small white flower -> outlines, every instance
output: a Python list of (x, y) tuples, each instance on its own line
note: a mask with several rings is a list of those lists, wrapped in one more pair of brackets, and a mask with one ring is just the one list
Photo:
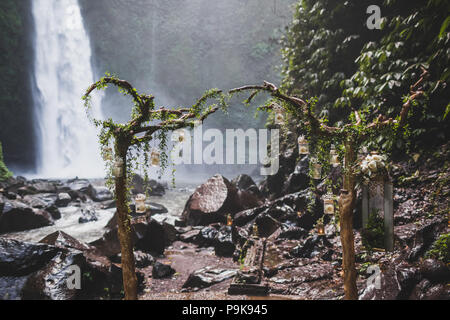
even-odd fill
[(382, 161), (383, 159), (383, 157), (379, 155), (373, 155), (372, 158), (374, 161)]
[(377, 170), (377, 165), (376, 161), (370, 161), (368, 165), (369, 169), (374, 172), (378, 171)]

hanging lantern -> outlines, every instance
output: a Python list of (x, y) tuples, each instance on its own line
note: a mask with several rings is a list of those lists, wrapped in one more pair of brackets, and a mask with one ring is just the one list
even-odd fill
[(257, 238), (259, 237), (259, 232), (258, 227), (255, 223), (254, 225), (253, 228), (253, 236)]
[(333, 167), (338, 167), (340, 165), (339, 158), (338, 156), (334, 145), (331, 145), (330, 156), (330, 162)]
[(227, 217), (227, 226), (232, 226), (233, 224), (232, 218), (230, 214), (228, 214)]
[(185, 141), (185, 131), (183, 130), (177, 130), (173, 132), (171, 141), (178, 143), (181, 143)]
[(317, 231), (318, 235), (322, 236), (325, 235), (325, 228), (323, 223), (322, 222), (318, 222), (317, 225)]
[(309, 153), (309, 144), (304, 135), (303, 135), (298, 138), (299, 154), (302, 155), (308, 155)]
[(124, 162), (122, 158), (119, 157), (115, 159), (114, 165), (112, 171), (114, 177), (118, 178), (123, 177), (124, 171)]
[(312, 158), (311, 160), (312, 164), (312, 178), (316, 180), (320, 180), (322, 176), (322, 165), (319, 163), (318, 162), (316, 158)]
[(282, 125), (284, 122), (284, 116), (281, 110), (277, 110), (275, 114), (275, 124), (280, 125)]
[(138, 194), (135, 198), (135, 208), (136, 213), (141, 214), (146, 213), (147, 210), (145, 202), (146, 198), (146, 195), (144, 194)]
[(155, 167), (159, 167), (160, 165), (160, 152), (156, 150), (153, 150), (151, 154), (150, 160), (151, 166)]
[(113, 160), (113, 155), (112, 148), (108, 147), (104, 147), (102, 151), (103, 159), (105, 161), (109, 161)]
[(334, 213), (334, 198), (333, 194), (329, 192), (329, 193), (324, 196), (324, 213), (329, 215), (333, 215)]

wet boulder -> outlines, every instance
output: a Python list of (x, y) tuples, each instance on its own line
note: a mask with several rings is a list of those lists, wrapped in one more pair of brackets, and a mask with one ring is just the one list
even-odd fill
[(155, 262), (153, 266), (152, 272), (152, 276), (154, 279), (158, 279), (169, 278), (176, 272), (170, 265), (159, 263), (161, 262)]
[(383, 269), (379, 275), (379, 283), (380, 287), (377, 287), (377, 282), (375, 281), (367, 286), (359, 298), (361, 300), (392, 300), (407, 299), (410, 295), (414, 288), (421, 279), (421, 277), (417, 269), (394, 262), (392, 263), (388, 263), (384, 265)]
[(203, 228), (199, 233), (196, 239), (196, 243), (200, 246), (208, 247), (209, 246), (214, 246), (214, 243), (216, 238), (219, 231), (220, 226), (218, 224), (214, 224)]
[[(149, 214), (142, 216), (132, 217), (131, 221), (132, 225), (132, 240), (135, 247), (140, 250), (158, 255), (164, 254), (165, 247), (170, 245), (174, 239), (173, 238), (173, 226), (167, 226), (165, 222), (159, 222), (151, 218)], [(96, 247), (98, 251), (107, 256), (113, 256), (117, 254), (121, 251), (117, 231), (118, 230), (116, 216), (115, 214), (108, 223), (106, 231), (101, 238), (89, 243), (93, 246)]]
[(432, 259), (426, 259), (421, 263), (420, 267), (420, 271), (425, 278), (429, 280), (433, 283), (447, 283), (450, 279), (450, 268), (444, 263), (438, 260)]
[(308, 188), (310, 183), (309, 166), (309, 156), (304, 156), (297, 164), (293, 173), (289, 175), (289, 176), (283, 187), (283, 193), (288, 194), (304, 190)]
[(110, 190), (106, 187), (89, 185), (86, 191), (88, 196), (93, 200), (96, 202), (101, 202), (111, 200), (113, 199), (113, 196)]
[(92, 222), (98, 221), (98, 218), (94, 209), (81, 209), (81, 216), (78, 220), (78, 223), (83, 224), (87, 223)]
[(217, 256), (230, 257), (232, 256), (235, 250), (235, 245), (232, 240), (232, 228), (229, 226), (223, 226), (219, 231), (214, 242), (215, 253)]
[(133, 194), (143, 194), (147, 193), (151, 196), (162, 196), (166, 193), (165, 192), (166, 187), (162, 184), (158, 182), (155, 180), (150, 180), (146, 182), (142, 177), (138, 175), (134, 175), (132, 179), (131, 188)]
[[(155, 260), (153, 256), (147, 253), (137, 250), (134, 251), (134, 255), (135, 263), (137, 268), (145, 268), (151, 265), (155, 262)], [(112, 261), (113, 262), (121, 264), (121, 253), (119, 253), (111, 259)]]
[(237, 189), (224, 177), (220, 175), (216, 175), (196, 189), (187, 202), (184, 210), (182, 216), (188, 225), (208, 225), (217, 222), (225, 223), (227, 214), (233, 214), (242, 210), (241, 208), (237, 194)]
[(62, 208), (67, 207), (72, 200), (71, 196), (67, 193), (63, 192), (61, 193), (59, 193), (56, 200), (55, 201), (55, 205), (60, 208)]
[(18, 201), (8, 200), (4, 202), (2, 211), (0, 213), (0, 233), (16, 232), (34, 229), (52, 225), (54, 224), (51, 214), (47, 211), (40, 209), (34, 209)]
[(234, 277), (237, 273), (237, 270), (219, 269), (208, 267), (205, 268), (201, 269), (191, 273), (186, 281), (183, 285), (183, 288), (202, 288), (209, 287), (213, 285)]
[(81, 242), (76, 239), (68, 234), (62, 231), (57, 231), (40, 240), (39, 243), (55, 246), (60, 248), (73, 249), (80, 250), (78, 251), (83, 251), (93, 249), (88, 245)]
[(274, 233), (281, 225), (281, 223), (277, 220), (270, 216), (270, 215), (266, 213), (258, 216), (255, 220), (255, 224), (257, 225), (259, 234), (257, 234), (261, 237), (268, 237)]

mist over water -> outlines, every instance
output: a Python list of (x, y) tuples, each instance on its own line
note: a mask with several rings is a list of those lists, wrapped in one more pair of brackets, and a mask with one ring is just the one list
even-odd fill
[[(32, 0), (32, 11), (35, 27), (35, 55), (34, 72), (37, 89), (33, 96), (39, 128), (39, 153), (38, 176), (49, 178), (66, 178), (78, 176), (91, 178), (104, 176), (104, 169), (100, 156), (96, 128), (88, 121), (81, 98), (88, 86), (94, 82), (94, 77), (91, 64), (91, 50), (89, 38), (84, 27), (78, 0), (60, 0), (56, 1), (42, 0)], [(93, 108), (92, 113), (94, 117), (100, 117), (99, 94), (92, 101)]]

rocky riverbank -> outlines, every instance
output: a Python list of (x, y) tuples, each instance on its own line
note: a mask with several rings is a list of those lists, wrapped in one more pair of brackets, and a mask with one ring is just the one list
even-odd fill
[[(341, 261), (342, 251), (339, 235), (339, 227), (333, 216), (325, 215), (321, 198), (325, 191), (321, 182), (312, 190), (307, 172), (310, 160), (306, 156), (296, 163), (285, 153), (280, 173), (257, 186), (249, 176), (241, 175), (231, 181), (217, 174), (195, 189), (178, 213), (148, 201), (148, 211), (142, 215), (132, 214), (133, 239), (141, 299), (245, 299), (262, 293), (269, 298), (308, 299), (343, 299), (343, 289)], [(87, 180), (53, 181), (16, 178), (0, 184), (0, 231), (7, 234), (0, 237), (0, 297), (7, 299), (116, 299), (122, 296), (120, 256), (112, 196), (106, 188)], [(450, 299), (448, 255), (448, 178), (450, 174), (448, 166), (439, 167), (439, 163), (445, 162), (449, 153), (449, 146), (444, 146), (440, 156), (416, 161), (409, 160), (395, 163), (393, 174), (395, 188), (394, 195), (395, 248), (393, 252), (368, 248), (363, 245), (361, 233), (361, 211), (359, 205), (354, 213), (355, 241), (358, 276), (359, 299)], [(110, 213), (100, 229), (101, 233), (91, 241), (84, 242), (58, 230), (33, 243), (13, 240), (8, 232), (47, 227), (64, 218), (66, 208), (78, 208), (79, 219), (87, 218), (85, 225), (97, 223), (88, 218), (102, 216), (102, 210)], [(82, 290), (68, 290), (65, 281), (73, 264), (82, 269)], [(377, 266), (379, 270), (379, 287), (370, 279), (369, 266)], [(169, 191), (162, 185), (153, 184), (152, 188), (160, 196)], [(318, 235), (315, 225), (322, 218), (325, 225), (324, 235)], [(339, 167), (330, 173), (330, 177), (339, 188)], [(135, 181), (135, 193), (146, 191), (141, 181)]]

